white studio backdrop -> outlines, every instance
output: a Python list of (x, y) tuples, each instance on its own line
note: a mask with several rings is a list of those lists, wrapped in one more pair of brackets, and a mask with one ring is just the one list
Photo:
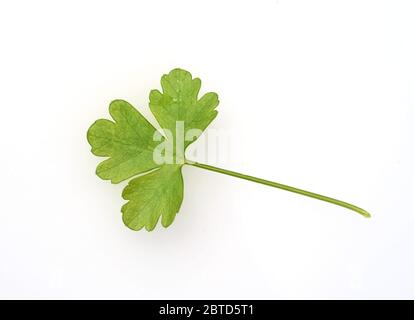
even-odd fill
[[(215, 299), (394, 298), (414, 298), (413, 253), (414, 206), (412, 202), (414, 114), (414, 3), (410, 1), (216, 1), (1, 1), (0, 6), (0, 146), (1, 150), (0, 219), (0, 298), (38, 298)], [(172, 226), (166, 230), (158, 226), (154, 232), (133, 232), (123, 225), (120, 212), (124, 183), (113, 185), (96, 177), (94, 171), (100, 160), (91, 154), (86, 138), (86, 130), (97, 118), (107, 118), (109, 101), (119, 98), (129, 101), (155, 124), (147, 104), (149, 91), (159, 87), (160, 76), (176, 67), (185, 68), (203, 80), (202, 92), (215, 91), (220, 96), (219, 114), (210, 128), (232, 132), (230, 156), (221, 167), (284, 183), (349, 201), (370, 211), (373, 217), (369, 220), (342, 208), (280, 190), (194, 168), (184, 168), (185, 190), (184, 203)]]

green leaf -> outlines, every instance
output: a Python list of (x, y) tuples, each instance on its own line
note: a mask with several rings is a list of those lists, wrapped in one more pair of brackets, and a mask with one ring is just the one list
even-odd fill
[(131, 177), (157, 167), (153, 160), (153, 149), (161, 142), (153, 141), (153, 136), (156, 129), (131, 105), (127, 102), (122, 100), (114, 100), (109, 107), (109, 111), (115, 122), (104, 119), (97, 120), (89, 129), (87, 135), (88, 141), (92, 147), (92, 153), (98, 156), (110, 157), (108, 159), (100, 163), (96, 170), (96, 174), (101, 178), (105, 180), (110, 180), (114, 183), (118, 183)]
[[(183, 163), (177, 164), (157, 164), (153, 158), (154, 151), (159, 144), (167, 141), (165, 137), (158, 141), (154, 141), (154, 135), (159, 132), (128, 102), (121, 100), (114, 100), (109, 107), (109, 111), (114, 121), (103, 119), (97, 120), (89, 129), (87, 135), (88, 142), (92, 147), (92, 153), (98, 156), (108, 158), (99, 164), (95, 173), (102, 179), (117, 183), (135, 176), (123, 191), (123, 198), (129, 201), (121, 208), (124, 224), (135, 231), (144, 228), (149, 231), (154, 229), (160, 217), (162, 226), (168, 227), (174, 220), (183, 200), (183, 180), (181, 170)], [(218, 103), (217, 93), (208, 93), (199, 100), (197, 96), (201, 83), (199, 78), (193, 79), (189, 72), (179, 69), (174, 69), (169, 74), (162, 77), (161, 82), (163, 93), (156, 90), (151, 91), (150, 98), (151, 109), (162, 128), (171, 130), (174, 147), (176, 139), (176, 121), (183, 121), (185, 130), (195, 129), (204, 130), (218, 113), (214, 110)]]
[[(184, 164), (277, 188), (334, 204), (354, 211), (365, 217), (370, 217), (369, 213), (365, 210), (352, 204), (336, 199), (283, 184), (215, 167), (186, 160), (184, 156), (184, 149), (197, 138), (217, 115), (216, 108), (219, 102), (217, 94), (210, 92), (198, 98), (201, 82), (198, 78), (193, 79), (190, 73), (181, 69), (174, 69), (168, 74), (163, 76), (161, 80), (162, 92), (153, 89), (150, 94), (150, 108), (165, 134), (165, 138), (132, 106), (128, 102), (121, 100), (115, 100), (110, 104), (109, 111), (114, 121), (101, 119), (92, 124), (87, 133), (87, 138), (92, 148), (92, 153), (98, 156), (108, 158), (98, 165), (95, 173), (101, 178), (115, 184), (135, 176), (125, 188), (122, 194), (123, 198), (129, 201), (121, 208), (124, 224), (133, 230), (139, 230), (143, 228), (149, 231), (153, 230), (161, 217), (161, 223), (165, 228), (172, 224), (183, 200), (183, 180), (181, 169)], [(166, 163), (160, 164), (154, 161), (154, 154), (162, 143), (170, 143), (175, 163)], [(187, 139), (187, 133), (195, 129), (189, 135), (192, 140)], [(175, 130), (179, 127), (182, 132)], [(154, 139), (161, 136), (161, 139)]]
[(164, 227), (168, 227), (174, 220), (176, 214), (179, 210), (183, 199), (183, 180), (180, 165), (165, 165), (160, 168), (145, 175), (131, 180), (128, 185), (124, 190), (122, 195), (125, 200), (130, 201), (122, 207), (123, 219), (125, 224), (134, 230), (139, 230), (144, 227), (149, 231), (154, 229), (161, 215), (163, 216), (161, 222)]
[[(211, 92), (207, 93), (198, 100), (198, 95), (201, 85), (201, 80), (198, 78), (193, 79), (190, 73), (181, 69), (174, 69), (167, 75), (163, 75), (161, 79), (162, 93), (158, 90), (152, 90), (150, 93), (150, 108), (156, 119), (163, 129), (167, 129), (172, 132), (175, 139), (177, 121), (182, 121), (185, 126), (184, 134), (193, 129), (198, 129), (200, 134), (213, 121), (217, 114), (216, 108), (219, 102), (217, 93)], [(184, 141), (185, 148), (194, 141)], [(199, 137), (199, 134), (194, 137)]]

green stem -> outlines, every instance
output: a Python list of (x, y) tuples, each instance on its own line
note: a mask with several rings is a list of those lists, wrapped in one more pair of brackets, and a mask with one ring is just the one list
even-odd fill
[(286, 185), (271, 181), (262, 179), (247, 175), (242, 174), (232, 171), (227, 170), (204, 164), (194, 162), (188, 161), (185, 163), (199, 168), (200, 168), (220, 173), (247, 180), (277, 188), (281, 189), (306, 196), (327, 202), (352, 210), (368, 218), (372, 216), (369, 213), (363, 209), (349, 203), (329, 197), (318, 194)]

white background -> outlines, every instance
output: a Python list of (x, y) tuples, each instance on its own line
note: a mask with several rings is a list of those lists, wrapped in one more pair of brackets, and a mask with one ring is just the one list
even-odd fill
[[(140, 299), (257, 298), (414, 298), (413, 228), (414, 224), (413, 185), (414, 55), (414, 3), (410, 1), (210, 1), (3, 1), (0, 5), (0, 145), (1, 149), (0, 222), (0, 298), (136, 298)], [(94, 176), (95, 166), (102, 160), (91, 155), (85, 132), (94, 120), (108, 116), (108, 103), (115, 98), (127, 99), (154, 123), (148, 108), (148, 92), (159, 87), (160, 76), (175, 67), (185, 68), (203, 80), (203, 91), (217, 91), (220, 97), (219, 115), (210, 128), (229, 130), (236, 134), (226, 168), (292, 185), (339, 198), (359, 205), (372, 213), (373, 219), (366, 219), (346, 209), (276, 189), (195, 168), (184, 168), (185, 190), (184, 203), (173, 225), (167, 229), (159, 227), (153, 232), (133, 232), (123, 225), (120, 214), (122, 185), (113, 185)]]

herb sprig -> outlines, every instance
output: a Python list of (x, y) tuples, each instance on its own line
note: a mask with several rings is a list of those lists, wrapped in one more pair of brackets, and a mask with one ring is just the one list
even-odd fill
[[(113, 120), (101, 119), (94, 122), (87, 132), (87, 138), (94, 155), (107, 158), (97, 166), (96, 173), (100, 178), (116, 183), (132, 178), (123, 191), (122, 196), (128, 202), (121, 208), (124, 224), (132, 230), (145, 229), (152, 232), (160, 218), (162, 226), (167, 227), (171, 225), (182, 204), (184, 191), (182, 167), (188, 165), (247, 180), (299, 194), (334, 204), (354, 211), (365, 217), (371, 217), (368, 212), (352, 204), (326, 196), (278, 183), (191, 161), (185, 158), (184, 153), (186, 148), (197, 139), (217, 115), (218, 97), (214, 92), (207, 93), (200, 98), (198, 96), (202, 80), (193, 77), (189, 72), (181, 69), (174, 69), (168, 74), (163, 75), (161, 79), (162, 92), (158, 90), (151, 90), (149, 98), (149, 104), (151, 111), (162, 128), (164, 135), (151, 124), (128, 102), (121, 100), (114, 100), (109, 107), (109, 112)], [(155, 156), (160, 146), (174, 145), (176, 141), (175, 148), (164, 148), (161, 154), (172, 161), (157, 162)], [(192, 139), (183, 141), (180, 148), (178, 144), (177, 124), (182, 124), (182, 136), (190, 135)]]

